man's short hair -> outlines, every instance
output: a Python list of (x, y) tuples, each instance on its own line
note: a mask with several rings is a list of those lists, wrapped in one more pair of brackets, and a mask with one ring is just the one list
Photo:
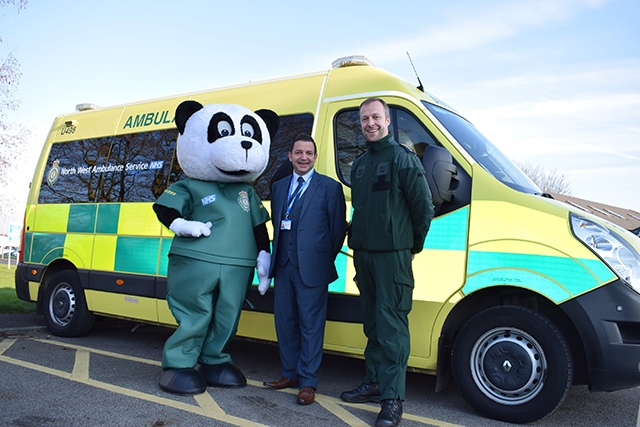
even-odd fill
[(381, 103), (383, 107), (385, 113), (385, 117), (390, 117), (390, 112), (388, 104), (383, 100), (380, 98), (371, 97), (373, 98), (369, 98), (362, 102), (360, 106), (360, 110), (361, 110), (363, 106), (367, 105), (376, 101)]
[(314, 150), (314, 154), (317, 153), (317, 147), (315, 142), (313, 138), (309, 135), (304, 133), (301, 133), (296, 135), (289, 147), (289, 152), (293, 152), (293, 149), (296, 141), (305, 141), (313, 143)]

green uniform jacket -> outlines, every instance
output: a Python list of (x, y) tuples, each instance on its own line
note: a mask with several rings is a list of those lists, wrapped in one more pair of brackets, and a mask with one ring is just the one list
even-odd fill
[(370, 144), (368, 150), (354, 161), (351, 172), (351, 185), (353, 214), (349, 232), (348, 244), (350, 248), (371, 251), (393, 251), (410, 249), (412, 253), (418, 253), (423, 249), (424, 243), (434, 212), (430, 191), (427, 183), (423, 166), (414, 152), (396, 142), (391, 133), (385, 137)]
[(177, 210), (185, 219), (205, 222), (212, 221), (211, 235), (207, 237), (202, 236), (198, 238), (175, 236), (169, 253), (220, 264), (255, 267), (258, 252), (253, 228), (269, 220), (269, 216), (261, 201), (250, 184), (238, 183), (223, 183), (202, 181), (193, 179), (186, 179), (177, 182), (168, 187), (155, 203)]

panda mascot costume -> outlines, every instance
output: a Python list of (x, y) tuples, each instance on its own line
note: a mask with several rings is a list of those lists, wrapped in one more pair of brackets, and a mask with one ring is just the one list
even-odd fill
[(204, 105), (189, 99), (176, 108), (175, 120), (179, 133), (177, 144), (178, 163), (188, 178), (170, 185), (152, 206), (159, 220), (175, 234), (169, 253), (167, 303), (179, 326), (164, 344), (159, 387), (167, 392), (190, 395), (204, 392), (207, 386), (222, 387), (244, 387), (247, 379), (224, 350), (236, 333), (243, 302), (257, 267), (261, 291), (269, 285), (268, 271), (270, 263), (269, 237), (266, 226), (269, 215), (249, 182), (254, 181), (267, 167), (271, 140), (278, 128), (278, 116), (271, 110), (252, 111), (239, 105), (227, 104)]

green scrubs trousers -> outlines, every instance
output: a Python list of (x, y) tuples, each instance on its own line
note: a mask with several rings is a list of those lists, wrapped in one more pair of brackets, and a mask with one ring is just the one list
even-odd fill
[(162, 368), (192, 368), (198, 363), (213, 365), (232, 362), (231, 356), (223, 351), (235, 335), (247, 288), (253, 279), (254, 267), (228, 265), (205, 262), (173, 254), (169, 258), (168, 273), (168, 286), (167, 301), (170, 309), (178, 324), (178, 328), (166, 341), (163, 349)]
[(410, 250), (383, 252), (377, 252), (354, 250), (354, 264), (356, 271), (356, 282), (359, 289), (364, 318), (364, 332), (368, 339), (365, 351), (365, 383), (380, 382), (381, 399), (405, 399), (406, 371), (410, 347), (410, 337), (408, 325), (408, 315), (412, 307), (412, 297), (414, 285)]

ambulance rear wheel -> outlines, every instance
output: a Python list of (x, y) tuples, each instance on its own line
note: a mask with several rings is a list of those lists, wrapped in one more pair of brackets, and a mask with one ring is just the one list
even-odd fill
[(556, 326), (545, 316), (528, 308), (516, 306), (499, 306), (484, 310), (469, 320), (461, 330), (455, 342), (452, 357), (453, 375), (460, 392), (470, 405), (486, 417), (513, 423), (529, 423), (548, 415), (563, 402), (573, 381), (573, 363), (567, 340)]
[(54, 275), (48, 282), (44, 295), (44, 320), (46, 325), (50, 332), (57, 336), (70, 337), (80, 336), (86, 334), (91, 328), (95, 320), (95, 315), (88, 311), (84, 293), (80, 280), (76, 272), (65, 270)]

